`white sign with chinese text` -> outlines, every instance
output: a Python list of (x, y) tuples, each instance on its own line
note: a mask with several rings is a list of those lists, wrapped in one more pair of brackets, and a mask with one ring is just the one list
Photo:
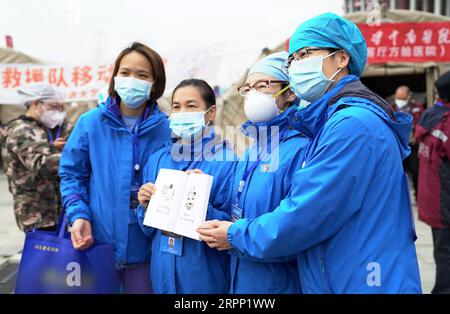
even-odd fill
[(83, 101), (96, 100), (100, 91), (108, 85), (112, 74), (113, 65), (52, 65), (22, 64), (4, 64), (0, 63), (0, 104), (19, 104), (19, 99), (17, 95), (17, 89), (25, 85), (38, 82), (45, 82), (55, 87), (59, 90), (66, 101)]

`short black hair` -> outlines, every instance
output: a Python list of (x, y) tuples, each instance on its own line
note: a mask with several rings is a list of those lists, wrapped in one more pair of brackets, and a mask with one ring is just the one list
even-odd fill
[(214, 91), (212, 87), (205, 81), (200, 79), (196, 79), (192, 78), (193, 79), (187, 79), (180, 82), (175, 88), (172, 94), (171, 102), (173, 102), (173, 98), (177, 90), (181, 88), (191, 86), (195, 87), (199, 91), (202, 98), (205, 101), (206, 105), (206, 109), (208, 109), (213, 106), (216, 105), (216, 99)]
[(446, 102), (450, 101), (450, 70), (439, 77), (435, 83), (435, 86), (438, 94), (440, 98)]

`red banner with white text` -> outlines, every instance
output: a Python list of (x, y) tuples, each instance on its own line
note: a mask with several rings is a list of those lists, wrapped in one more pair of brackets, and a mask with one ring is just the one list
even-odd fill
[(377, 25), (360, 24), (358, 25), (367, 43), (367, 63), (404, 62), (427, 62), (431, 61), (438, 62), (450, 62), (450, 22), (415, 22), (413, 23), (384, 23)]

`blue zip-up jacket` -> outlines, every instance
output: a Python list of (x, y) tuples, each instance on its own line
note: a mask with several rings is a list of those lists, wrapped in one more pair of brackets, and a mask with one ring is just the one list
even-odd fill
[[(209, 248), (205, 242), (199, 241), (184, 237), (183, 239), (181, 256), (163, 252), (161, 242), (163, 238), (163, 234), (161, 230), (148, 227), (143, 225), (145, 211), (140, 205), (138, 211), (139, 222), (144, 231), (151, 241), (151, 260), (150, 271), (154, 292), (161, 294), (165, 293), (178, 294), (200, 294), (227, 293), (229, 289), (229, 256), (226, 252), (222, 252)], [(154, 154), (150, 157), (144, 170), (144, 182), (155, 182), (160, 169), (164, 168), (184, 171), (194, 169), (199, 169), (205, 173), (213, 176), (213, 180), (206, 220), (216, 219), (221, 220), (230, 220), (231, 186), (237, 160), (233, 151), (226, 142), (218, 141), (213, 128), (207, 128), (202, 138), (192, 144), (182, 144), (178, 142), (168, 145)]]
[[(246, 122), (242, 127), (244, 134), (254, 138), (256, 142), (245, 154), (237, 166), (233, 187), (233, 196), (232, 201), (242, 209), (242, 217), (252, 219), (274, 210), (289, 193), (296, 171), (300, 168), (304, 158), (305, 149), (309, 141), (306, 137), (302, 136), (300, 132), (288, 126), (288, 117), (298, 110), (293, 106), (268, 122), (256, 123)], [(285, 257), (259, 260), (240, 254), (235, 250), (231, 250), (231, 280), (230, 293), (255, 293), (262, 294), (285, 293), (301, 293), (298, 274), (296, 256), (292, 255)], [(251, 156), (257, 156), (260, 151), (267, 151), (267, 146), (272, 148), (269, 158), (260, 161), (253, 172), (249, 174), (238, 202), (237, 201), (239, 183), (244, 176), (244, 172), (250, 170), (256, 159)], [(272, 141), (272, 131), (275, 127), (279, 130), (280, 140)], [(278, 132), (273, 134), (278, 136)]]
[(364, 86), (356, 76), (348, 75), (339, 81), (336, 86), (317, 101), (298, 113), (292, 122), (301, 132), (314, 138), (308, 149), (304, 166), (295, 175), (289, 194), (274, 211), (254, 219), (243, 219), (234, 223), (228, 230), (228, 239), (234, 248), (257, 258), (284, 256), (297, 253), (302, 292), (307, 293), (421, 293), (421, 284), (414, 241), (416, 239), (407, 180), (402, 167), (402, 161), (409, 153), (408, 141), (412, 125), (412, 116), (404, 113), (393, 114), (385, 101)]
[[(94, 241), (114, 244), (115, 261), (118, 266), (139, 263), (148, 261), (150, 252), (150, 244), (138, 224), (135, 210), (130, 210), (130, 197), (134, 173), (133, 152), (138, 158), (141, 165), (150, 155), (170, 141), (170, 131), (167, 116), (159, 110), (156, 103), (148, 104), (140, 123), (133, 130), (129, 130), (125, 125), (121, 117), (118, 100), (109, 97), (104, 104), (84, 114), (80, 117), (65, 146), (61, 156), (59, 174), (61, 178), (61, 192), (64, 206), (71, 224), (78, 218), (88, 219), (91, 223)], [(142, 171), (137, 171), (136, 178), (141, 181)]]

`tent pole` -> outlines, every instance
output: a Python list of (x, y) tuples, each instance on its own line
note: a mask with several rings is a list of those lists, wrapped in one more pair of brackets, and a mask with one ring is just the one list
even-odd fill
[(390, 8), (391, 10), (395, 10), (396, 8), (396, 0), (390, 0)]
[(437, 15), (441, 15), (441, 0), (434, 0), (434, 13)]

